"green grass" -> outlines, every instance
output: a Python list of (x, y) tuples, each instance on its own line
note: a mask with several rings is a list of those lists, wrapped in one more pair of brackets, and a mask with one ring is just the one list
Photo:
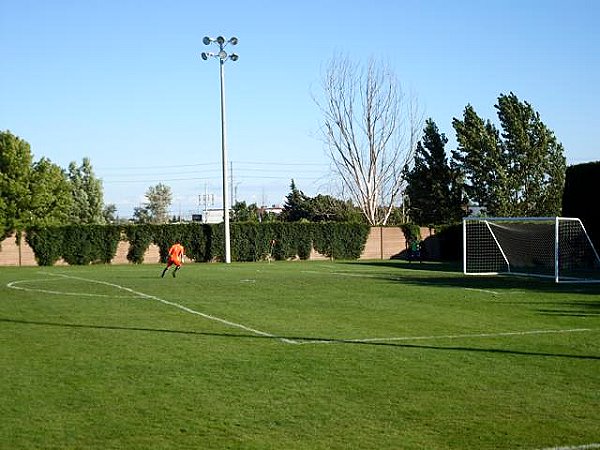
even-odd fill
[(160, 278), (161, 265), (28, 268), (0, 268), (0, 448), (121, 448), (351, 449), (532, 449), (600, 443), (600, 285), (561, 285), (529, 279), (465, 277), (449, 265), (388, 262), (295, 262), (185, 265), (176, 278)]

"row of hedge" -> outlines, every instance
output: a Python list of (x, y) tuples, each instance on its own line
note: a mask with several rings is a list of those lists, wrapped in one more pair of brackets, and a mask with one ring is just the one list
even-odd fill
[[(55, 227), (33, 228), (26, 231), (26, 241), (33, 250), (39, 265), (49, 266), (61, 259), (72, 265), (84, 265), (92, 263), (109, 263), (114, 259), (119, 241), (126, 241), (130, 244), (127, 259), (133, 263), (142, 263), (146, 251), (152, 243), (159, 247), (161, 261), (166, 261), (169, 247), (178, 240), (185, 248), (187, 256), (197, 262), (219, 261), (224, 259), (224, 228), (222, 224), (192, 224), (145, 225), (74, 225)], [(269, 257), (280, 260), (296, 257), (308, 259), (312, 249), (328, 257), (336, 259), (358, 259), (362, 253), (369, 233), (369, 227), (363, 224), (331, 222), (313, 223), (234, 223), (230, 225), (231, 239), (231, 256), (233, 261), (258, 261)]]

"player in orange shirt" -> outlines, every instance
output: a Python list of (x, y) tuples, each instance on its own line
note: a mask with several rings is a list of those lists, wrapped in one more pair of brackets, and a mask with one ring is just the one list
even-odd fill
[(164, 277), (165, 274), (172, 265), (175, 265), (175, 268), (172, 274), (176, 278), (176, 273), (180, 268), (183, 262), (184, 252), (184, 248), (178, 241), (169, 248), (167, 264), (162, 273), (161, 277)]

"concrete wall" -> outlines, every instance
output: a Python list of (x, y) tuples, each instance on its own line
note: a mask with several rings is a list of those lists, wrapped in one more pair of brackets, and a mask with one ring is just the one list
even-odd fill
[[(402, 230), (397, 227), (372, 227), (363, 252), (360, 259), (388, 259), (396, 257), (406, 250), (407, 246)], [(11, 235), (0, 243), (0, 266), (33, 266), (37, 265), (33, 251), (23, 238), (20, 247), (16, 243), (15, 235)], [(116, 255), (111, 264), (130, 264), (126, 258), (129, 248), (129, 242), (120, 241), (118, 245)], [(144, 263), (158, 263), (160, 259), (158, 246), (151, 244), (144, 256)], [(421, 235), (424, 240), (433, 234), (428, 228), (421, 228)], [(321, 260), (327, 258), (313, 250), (309, 259)], [(56, 264), (65, 264), (60, 261)]]

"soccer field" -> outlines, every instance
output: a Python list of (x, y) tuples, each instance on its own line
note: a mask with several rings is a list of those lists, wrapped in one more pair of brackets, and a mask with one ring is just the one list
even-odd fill
[(410, 264), (403, 261), (186, 264), (176, 277), (159, 278), (163, 265), (0, 268), (0, 448), (267, 449), (497, 449), (600, 448), (600, 285), (561, 285), (533, 279), (465, 277), (452, 266), (441, 264)]

